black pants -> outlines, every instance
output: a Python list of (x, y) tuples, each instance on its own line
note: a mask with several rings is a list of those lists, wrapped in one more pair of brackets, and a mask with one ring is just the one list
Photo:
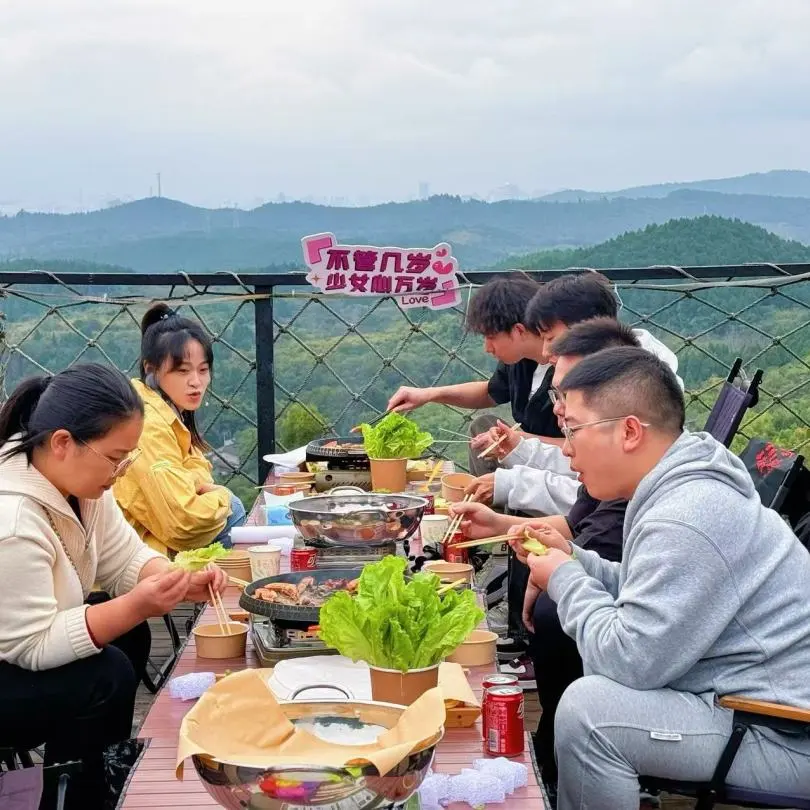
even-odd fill
[(557, 770), (554, 754), (554, 720), (559, 702), (563, 693), (570, 684), (583, 675), (582, 662), (575, 641), (563, 632), (558, 616), (556, 605), (546, 593), (541, 593), (535, 604), (533, 615), (535, 632), (530, 645), (530, 654), (534, 665), (539, 699), (542, 711), (535, 739), (535, 752), (538, 764), (542, 771), (543, 781), (556, 786)]
[(524, 598), (529, 581), (530, 572), (528, 566), (521, 562), (510, 548), (508, 562), (507, 587), (508, 621), (508, 635), (515, 641), (526, 641), (528, 637), (528, 632), (522, 620), (522, 614)]
[[(50, 670), (29, 671), (8, 663), (0, 663), (0, 746), (28, 749), (45, 744), (45, 765), (79, 759), (83, 764), (82, 777), (68, 790), (70, 807), (102, 808), (105, 785), (102, 752), (107, 745), (131, 738), (135, 695), (146, 665), (151, 642), (149, 626), (145, 623), (135, 627), (98, 654)], [(105, 601), (94, 594), (89, 602)]]

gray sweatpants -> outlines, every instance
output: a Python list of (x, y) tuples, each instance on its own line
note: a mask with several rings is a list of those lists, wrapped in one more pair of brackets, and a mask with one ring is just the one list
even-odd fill
[[(558, 707), (555, 723), (555, 745), (559, 771), (558, 810), (637, 810), (639, 805), (639, 775), (690, 781), (709, 780), (731, 733), (732, 713), (714, 704), (712, 696), (702, 696), (665, 689), (641, 691), (628, 688), (602, 676), (587, 676), (576, 681), (566, 690)], [(752, 729), (746, 734), (728, 778), (730, 784), (810, 797), (810, 740), (781, 735), (778, 743)]]

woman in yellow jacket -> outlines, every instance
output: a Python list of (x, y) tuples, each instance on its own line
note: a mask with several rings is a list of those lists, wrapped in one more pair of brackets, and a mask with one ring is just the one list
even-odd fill
[(145, 417), (139, 457), (115, 484), (114, 494), (127, 519), (150, 547), (170, 555), (181, 550), (203, 547), (218, 541), (230, 547), (230, 529), (246, 520), (242, 502), (226, 488), (213, 482), (211, 465), (203, 454), (209, 448), (196, 426), (195, 418), (211, 379), (213, 353), (210, 338), (199, 323), (179, 316), (165, 304), (156, 304), (146, 313), (141, 324), (142, 338), (139, 380), (132, 381), (144, 403)]

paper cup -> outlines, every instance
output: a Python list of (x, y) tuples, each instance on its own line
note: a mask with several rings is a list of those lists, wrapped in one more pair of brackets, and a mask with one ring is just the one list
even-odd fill
[(269, 545), (252, 546), (247, 549), (250, 556), (251, 577), (253, 581), (264, 578), (278, 575), (280, 572), (280, 566), (281, 546)]
[(449, 526), (449, 517), (446, 515), (435, 515), (424, 515), (421, 522), (420, 527), (423, 543), (432, 544), (436, 544), (441, 543), (446, 533)]

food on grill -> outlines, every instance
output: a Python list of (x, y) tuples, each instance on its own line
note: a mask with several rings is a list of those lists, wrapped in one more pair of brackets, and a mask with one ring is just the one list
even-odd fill
[(326, 448), (332, 450), (348, 452), (356, 452), (360, 451), (364, 452), (364, 445), (358, 442), (350, 443), (342, 443), (337, 440), (331, 440), (320, 445), (322, 449)]
[(257, 588), (253, 596), (259, 600), (283, 605), (307, 607), (320, 607), (328, 597), (337, 591), (346, 591), (353, 594), (356, 590), (358, 585), (358, 580), (338, 579), (328, 579), (318, 583), (310, 575), (303, 578), (297, 583), (276, 582)]

